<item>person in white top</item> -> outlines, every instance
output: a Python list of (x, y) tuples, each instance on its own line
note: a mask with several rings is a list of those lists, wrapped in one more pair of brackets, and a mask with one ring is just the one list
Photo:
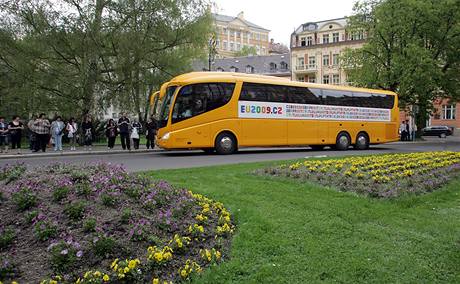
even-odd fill
[(76, 138), (77, 130), (78, 128), (74, 118), (71, 118), (67, 124), (66, 129), (68, 133), (67, 136), (69, 139), (70, 147), (72, 148), (69, 150), (76, 150), (75, 144), (76, 142)]

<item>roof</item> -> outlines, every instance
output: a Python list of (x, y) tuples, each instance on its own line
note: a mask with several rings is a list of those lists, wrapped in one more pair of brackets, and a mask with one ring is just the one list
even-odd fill
[[(347, 25), (347, 18), (345, 17), (341, 17), (343, 18), (338, 18), (313, 22), (307, 22), (303, 24), (302, 24), (295, 30), (294, 34), (299, 33), (300, 33), (306, 30), (312, 32), (320, 30), (325, 24), (334, 23), (336, 23), (344, 27)], [(313, 27), (315, 27), (311, 29), (307, 29), (308, 26)]]
[(232, 82), (241, 81), (259, 83), (273, 84), (291, 86), (308, 87), (315, 88), (328, 89), (343, 90), (356, 91), (377, 93), (384, 94), (397, 95), (393, 92), (384, 90), (371, 89), (336, 85), (310, 83), (294, 81), (289, 81), (278, 77), (261, 75), (230, 72), (190, 72), (177, 76), (167, 83), (176, 84), (188, 84), (206, 82)]
[(246, 19), (230, 16), (213, 13), (212, 15), (213, 17), (216, 21), (225, 22), (231, 22), (237, 19), (243, 22), (250, 27), (259, 29), (267, 31), (271, 31), (251, 22), (246, 20)]
[[(224, 71), (230, 71), (230, 67), (235, 67), (239, 69), (239, 72), (246, 72), (246, 67), (249, 66), (253, 67), (253, 73), (257, 74), (278, 75), (283, 75), (290, 76), (291, 73), (290, 68), (290, 56), (289, 52), (284, 54), (277, 54), (258, 56), (251, 56), (228, 58), (219, 59), (215, 59), (211, 69), (216, 70), (220, 68)], [(200, 62), (194, 62), (193, 66), (193, 70), (200, 71), (208, 68), (208, 63)], [(281, 69), (281, 63), (283, 62), (287, 64), (287, 69)], [(276, 64), (276, 69), (271, 68), (271, 63)]]

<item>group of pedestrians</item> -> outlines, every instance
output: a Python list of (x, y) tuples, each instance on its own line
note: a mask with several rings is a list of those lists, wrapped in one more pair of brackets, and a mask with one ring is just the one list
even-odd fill
[(399, 128), (400, 136), (401, 141), (413, 141), (415, 137), (415, 133), (417, 130), (417, 128), (415, 124), (414, 127), (412, 127), (408, 120), (403, 120), (401, 123)]
[[(74, 118), (70, 118), (66, 123), (59, 115), (51, 122), (47, 119), (45, 114), (41, 114), (32, 118), (25, 127), (19, 116), (15, 115), (10, 122), (6, 122), (5, 117), (0, 117), (0, 153), (7, 153), (10, 147), (20, 155), (21, 143), (22, 139), (27, 130), (29, 141), (29, 149), (33, 152), (46, 151), (48, 145), (52, 144), (55, 151), (63, 151), (63, 138), (69, 141), (70, 151), (75, 151), (78, 142), (82, 142), (86, 150), (92, 150), (92, 147), (95, 134), (95, 128), (90, 116), (86, 116), (81, 124), (81, 129)], [(131, 139), (135, 150), (139, 149), (140, 137), (143, 130), (142, 124), (135, 119), (131, 122), (124, 112), (117, 122), (113, 119), (109, 119), (105, 126), (105, 131), (108, 149), (113, 149), (115, 145), (118, 134), (120, 135), (121, 144), (123, 149), (131, 150)], [(153, 117), (145, 124), (146, 145), (147, 149), (153, 149), (155, 136), (157, 129), (157, 125)]]

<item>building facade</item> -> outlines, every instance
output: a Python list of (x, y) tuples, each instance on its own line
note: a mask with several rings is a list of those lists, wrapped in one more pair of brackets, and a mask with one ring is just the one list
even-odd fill
[(345, 48), (360, 48), (364, 44), (365, 38), (364, 33), (360, 32), (349, 33), (346, 29), (347, 23), (346, 17), (318, 22), (310, 22), (300, 25), (291, 36), (291, 54), (292, 80), (308, 82), (341, 85), (347, 85), (347, 80), (345, 72), (340, 66), (340, 57)]
[[(211, 66), (212, 71), (229, 72), (237, 72), (251, 74), (256, 74), (280, 77), (290, 80), (291, 76), (290, 61), (290, 56), (288, 52), (284, 54), (276, 54), (261, 56), (250, 56), (230, 58), (215, 59)], [(208, 71), (208, 67), (206, 63), (197, 61), (193, 65), (193, 71)]]
[(220, 58), (235, 57), (236, 53), (240, 51), (245, 46), (250, 47), (254, 47), (258, 55), (267, 55), (269, 51), (269, 33), (270, 31), (251, 22), (246, 20), (242, 11), (235, 17), (217, 14), (213, 14), (216, 31), (216, 52), (217, 50), (216, 58)]

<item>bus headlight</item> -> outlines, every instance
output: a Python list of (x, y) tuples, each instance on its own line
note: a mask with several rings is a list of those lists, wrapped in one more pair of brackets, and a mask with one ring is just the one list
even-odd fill
[(165, 133), (162, 137), (161, 139), (164, 140), (168, 140), (170, 137), (170, 133), (168, 132), (169, 133)]

